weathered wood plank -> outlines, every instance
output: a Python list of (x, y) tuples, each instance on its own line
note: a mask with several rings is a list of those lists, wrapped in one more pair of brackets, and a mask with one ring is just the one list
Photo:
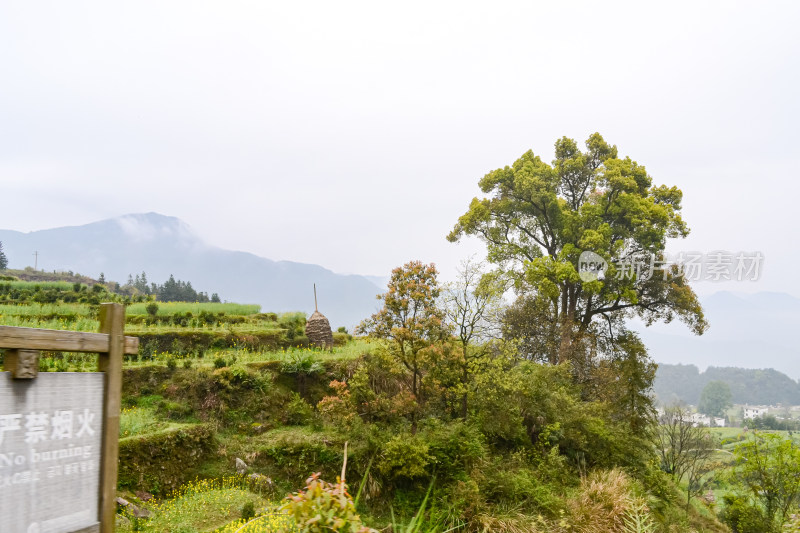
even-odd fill
[(121, 402), (122, 374), (124, 342), (125, 307), (119, 304), (101, 304), (100, 315), (100, 329), (107, 339), (108, 344), (105, 353), (101, 352), (98, 361), (98, 370), (105, 373), (105, 381), (104, 416), (100, 473), (99, 515), (101, 533), (113, 533), (115, 525), (116, 511), (116, 496), (118, 469), (118, 448)]
[[(0, 326), (0, 348), (15, 349), (26, 349), (77, 352), (91, 352), (104, 353), (108, 351), (109, 345), (108, 335), (104, 333), (82, 332), (51, 330), (6, 326)], [(138, 353), (139, 338), (134, 337), (124, 337), (124, 354), (134, 354)]]

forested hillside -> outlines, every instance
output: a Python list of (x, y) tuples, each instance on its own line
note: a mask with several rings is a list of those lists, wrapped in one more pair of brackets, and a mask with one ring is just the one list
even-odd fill
[(678, 401), (697, 406), (704, 387), (711, 381), (722, 381), (729, 385), (732, 396), (732, 402), (738, 404), (765, 405), (800, 405), (800, 384), (784, 374), (772, 369), (755, 370), (732, 367), (710, 367), (701, 373), (696, 365), (681, 365), (659, 364), (653, 389), (658, 401), (663, 404), (669, 404)]

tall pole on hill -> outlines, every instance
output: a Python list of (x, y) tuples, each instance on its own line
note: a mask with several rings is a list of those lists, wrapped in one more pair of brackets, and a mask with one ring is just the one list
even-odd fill
[(315, 282), (313, 285), (314, 289), (315, 307), (315, 311), (318, 311), (317, 296)]
[(35, 256), (35, 263), (34, 270), (37, 270), (38, 268), (38, 251), (35, 251), (33, 255)]

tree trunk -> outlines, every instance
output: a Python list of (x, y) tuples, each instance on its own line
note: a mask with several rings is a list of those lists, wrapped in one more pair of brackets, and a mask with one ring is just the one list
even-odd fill
[(463, 393), (461, 405), (462, 417), (466, 421), (468, 414), (468, 385), (469, 379), (468, 364), (466, 356), (466, 349), (465, 347), (464, 356), (464, 363), (462, 377), (462, 383), (465, 389)]

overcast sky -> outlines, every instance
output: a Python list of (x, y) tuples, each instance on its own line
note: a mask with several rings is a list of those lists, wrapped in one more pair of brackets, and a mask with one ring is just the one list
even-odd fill
[[(476, 241), (450, 245), (444, 238), (478, 191), (477, 182), (488, 171), (510, 164), (529, 148), (551, 161), (554, 141), (565, 134), (581, 142), (596, 131), (647, 168), (655, 182), (679, 186), (685, 193), (684, 216), (693, 230), (689, 240), (671, 246), (675, 250), (751, 250), (765, 253), (763, 280), (730, 288), (743, 291), (776, 290), (800, 296), (798, 230), (800, 3), (668, 2), (659, 7), (644, 2), (479, 2), (212, 2), (32, 2), (0, 1), (0, 228), (27, 231), (85, 223), (129, 213), (153, 211), (181, 218), (212, 244), (272, 258), (317, 263), (337, 272), (382, 275), (413, 258), (435, 263), (450, 278), (460, 260), (484, 248)], [(721, 288), (707, 283), (700, 293)]]

